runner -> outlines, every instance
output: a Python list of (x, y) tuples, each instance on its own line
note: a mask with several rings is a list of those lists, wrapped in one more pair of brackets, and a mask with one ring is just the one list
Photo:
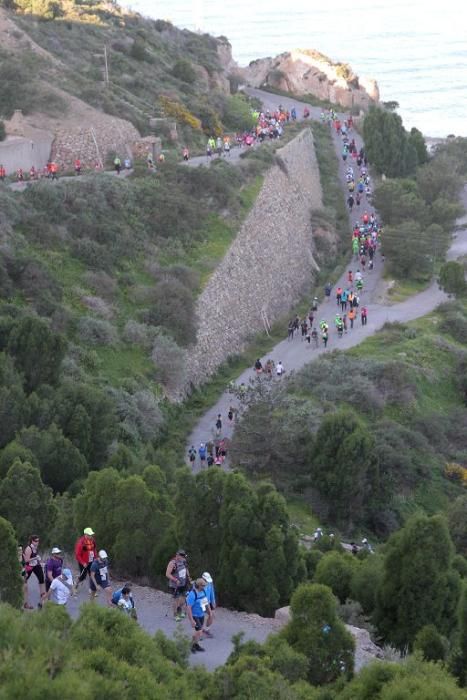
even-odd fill
[(74, 595), (76, 595), (80, 584), (84, 581), (89, 574), (91, 565), (97, 556), (97, 549), (93, 529), (88, 527), (84, 529), (83, 534), (77, 541), (75, 545), (75, 557), (79, 567), (80, 573), (78, 578), (74, 587)]
[(368, 312), (366, 307), (364, 305), (361, 310), (361, 322), (362, 326), (368, 325), (367, 324), (367, 318)]
[(112, 605), (112, 590), (110, 584), (110, 579), (108, 569), (108, 556), (106, 550), (99, 550), (97, 559), (92, 562), (90, 569), (90, 599), (93, 600), (98, 597), (98, 588), (104, 591), (108, 607)]
[(338, 287), (336, 291), (336, 298), (337, 306), (340, 306), (341, 302), (342, 292), (343, 291), (341, 287)]
[(222, 421), (221, 414), (218, 414), (215, 426), (216, 428), (216, 435), (219, 437), (221, 435), (222, 425)]
[(120, 174), (121, 168), (121, 160), (117, 155), (114, 160), (114, 168), (118, 176)]
[(74, 163), (74, 167), (75, 173), (78, 177), (81, 173), (81, 163), (80, 159), (76, 159)]
[(194, 463), (196, 460), (197, 453), (196, 448), (195, 449), (193, 444), (188, 451), (189, 460), (191, 465), (194, 466)]
[(189, 149), (185, 146), (183, 149), (182, 154), (184, 162), (189, 160)]
[(283, 366), (281, 361), (279, 361), (276, 366), (276, 376), (280, 378), (285, 372), (285, 370)]
[(354, 308), (351, 308), (348, 313), (348, 318), (350, 322), (350, 328), (353, 329), (354, 325), (355, 318), (356, 316), (356, 312)]
[(66, 606), (73, 591), (73, 579), (71, 570), (66, 568), (62, 571), (60, 575), (56, 577), (52, 580), (48, 591), (45, 597), (45, 599), (57, 605)]
[(321, 330), (321, 336), (325, 350), (327, 348), (328, 338), (328, 330), (327, 326)]
[[(41, 562), (41, 558), (38, 552), (38, 550), (40, 539), (38, 535), (31, 535), (28, 544), (24, 549), (23, 554), (23, 558), (25, 566), (26, 576), (26, 583), (33, 572), (39, 582), (40, 597), (40, 601), (37, 607), (42, 608), (42, 603), (46, 595), (44, 573)], [(33, 609), (26, 598), (24, 605), (24, 609)]]
[(167, 566), (166, 573), (166, 577), (169, 583), (169, 591), (173, 598), (173, 612), (175, 621), (179, 621), (186, 617), (185, 609), (185, 595), (187, 587), (191, 580), (187, 564), (186, 552), (182, 549), (179, 549), (174, 557), (170, 560)]
[(257, 375), (261, 374), (263, 370), (262, 364), (259, 358), (258, 357), (254, 364), (254, 368), (256, 372)]
[(206, 460), (207, 455), (207, 451), (206, 447), (204, 443), (200, 443), (200, 446), (198, 450), (199, 458), (200, 456), (201, 467), (203, 467)]
[(111, 601), (113, 606), (117, 606), (121, 610), (127, 614), (134, 619), (137, 619), (137, 615), (135, 607), (134, 599), (132, 593), (131, 587), (131, 583), (124, 584), (124, 586), (113, 593)]
[(206, 612), (210, 617), (211, 611), (208, 599), (205, 592), (206, 582), (203, 578), (199, 578), (195, 582), (193, 587), (186, 597), (186, 604), (189, 621), (193, 629), (192, 644), (191, 649), (192, 653), (201, 652), (205, 652), (204, 648), (200, 646), (199, 641), (202, 635)]
[(6, 171), (3, 165), (4, 164), (0, 164), (0, 180), (2, 183), (5, 179), (6, 175)]
[(45, 581), (46, 587), (46, 591), (48, 592), (50, 588), (52, 581), (57, 577), (61, 576), (62, 572), (63, 563), (63, 559), (60, 555), (61, 551), (58, 547), (54, 547), (51, 551), (51, 557), (47, 561), (45, 567), (45, 573), (46, 577)]
[(206, 582), (205, 591), (206, 596), (208, 600), (210, 608), (210, 614), (207, 620), (204, 625), (203, 630), (203, 635), (212, 638), (211, 628), (214, 620), (214, 611), (216, 607), (216, 601), (215, 590), (213, 580), (209, 572), (204, 572), (202, 575), (202, 579)]
[(316, 348), (318, 347), (318, 333), (316, 328), (314, 326), (311, 333), (311, 337), (313, 341), (313, 347)]

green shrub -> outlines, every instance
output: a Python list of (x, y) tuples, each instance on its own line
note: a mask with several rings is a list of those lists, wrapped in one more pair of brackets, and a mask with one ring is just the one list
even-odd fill
[(78, 325), (78, 331), (80, 339), (83, 343), (95, 346), (101, 346), (114, 345), (117, 341), (118, 338), (116, 329), (110, 322), (92, 317), (86, 316), (81, 318)]
[(447, 652), (447, 643), (439, 633), (434, 625), (429, 624), (420, 629), (415, 638), (414, 645), (414, 650), (421, 652), (422, 656), (425, 661), (442, 661), (446, 658)]
[(184, 82), (190, 84), (194, 83), (196, 79), (196, 72), (191, 62), (184, 58), (179, 58), (175, 63), (172, 69), (173, 75)]
[(351, 582), (355, 570), (359, 564), (352, 555), (335, 551), (325, 553), (318, 563), (313, 581), (316, 583), (328, 585), (342, 604), (350, 597), (351, 589)]

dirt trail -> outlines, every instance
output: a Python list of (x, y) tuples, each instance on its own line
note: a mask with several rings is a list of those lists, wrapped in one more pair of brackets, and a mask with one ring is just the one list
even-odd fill
[[(205, 653), (190, 654), (190, 661), (192, 665), (204, 665), (208, 670), (212, 670), (225, 663), (233, 648), (231, 640), (232, 636), (242, 631), (245, 633), (245, 640), (249, 639), (264, 642), (269, 634), (280, 629), (282, 623), (271, 618), (263, 618), (257, 615), (233, 611), (221, 607), (216, 610), (216, 618), (212, 630), (214, 639), (205, 639), (202, 644), (206, 649)], [(139, 623), (148, 633), (153, 634), (160, 629), (168, 638), (173, 638), (176, 630), (181, 630), (186, 637), (191, 637), (191, 628), (187, 619), (177, 624), (173, 619), (170, 595), (147, 586), (133, 585), (133, 593), (137, 609)], [(79, 590), (77, 598), (70, 598), (67, 608), (71, 616), (76, 619), (81, 605), (88, 600), (88, 587), (83, 584)], [(36, 606), (39, 601), (39, 592), (35, 577), (30, 579), (30, 603)], [(124, 582), (112, 581), (114, 591), (123, 586)], [(102, 593), (98, 600), (98, 604), (105, 605)], [(78, 570), (74, 570), (75, 577)]]

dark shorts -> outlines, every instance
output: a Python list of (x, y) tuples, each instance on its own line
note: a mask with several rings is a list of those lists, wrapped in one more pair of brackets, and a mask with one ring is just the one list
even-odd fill
[(79, 582), (83, 582), (89, 574), (90, 572), (91, 562), (86, 565), (82, 565), (82, 564), (78, 562), (80, 573), (78, 579)]
[(35, 566), (28, 571), (27, 569), (26, 572), (26, 581), (29, 580), (29, 579), (33, 572), (37, 578), (39, 584), (44, 584), (45, 579), (44, 576), (44, 572), (42, 567), (40, 564), (36, 564)]
[[(98, 588), (100, 588), (103, 590), (110, 587), (110, 585), (109, 581), (105, 581), (101, 583), (97, 583)], [(97, 589), (93, 582), (91, 578), (90, 579), (89, 583), (90, 585), (90, 589), (93, 593), (97, 591)]]
[(202, 630), (204, 625), (204, 616), (198, 617), (193, 616), (193, 618), (195, 622), (195, 630), (198, 631)]
[(184, 586), (180, 586), (176, 588), (169, 587), (169, 592), (175, 599), (186, 595), (187, 590), (187, 586), (186, 585)]

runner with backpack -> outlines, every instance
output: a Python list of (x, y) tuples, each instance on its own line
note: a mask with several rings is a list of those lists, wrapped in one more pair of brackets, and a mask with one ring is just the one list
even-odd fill
[(185, 596), (187, 588), (191, 582), (187, 561), (187, 556), (185, 550), (179, 549), (173, 558), (169, 562), (166, 569), (166, 578), (168, 579), (169, 591), (173, 598), (173, 609), (174, 619), (177, 623), (186, 617), (185, 608)]

